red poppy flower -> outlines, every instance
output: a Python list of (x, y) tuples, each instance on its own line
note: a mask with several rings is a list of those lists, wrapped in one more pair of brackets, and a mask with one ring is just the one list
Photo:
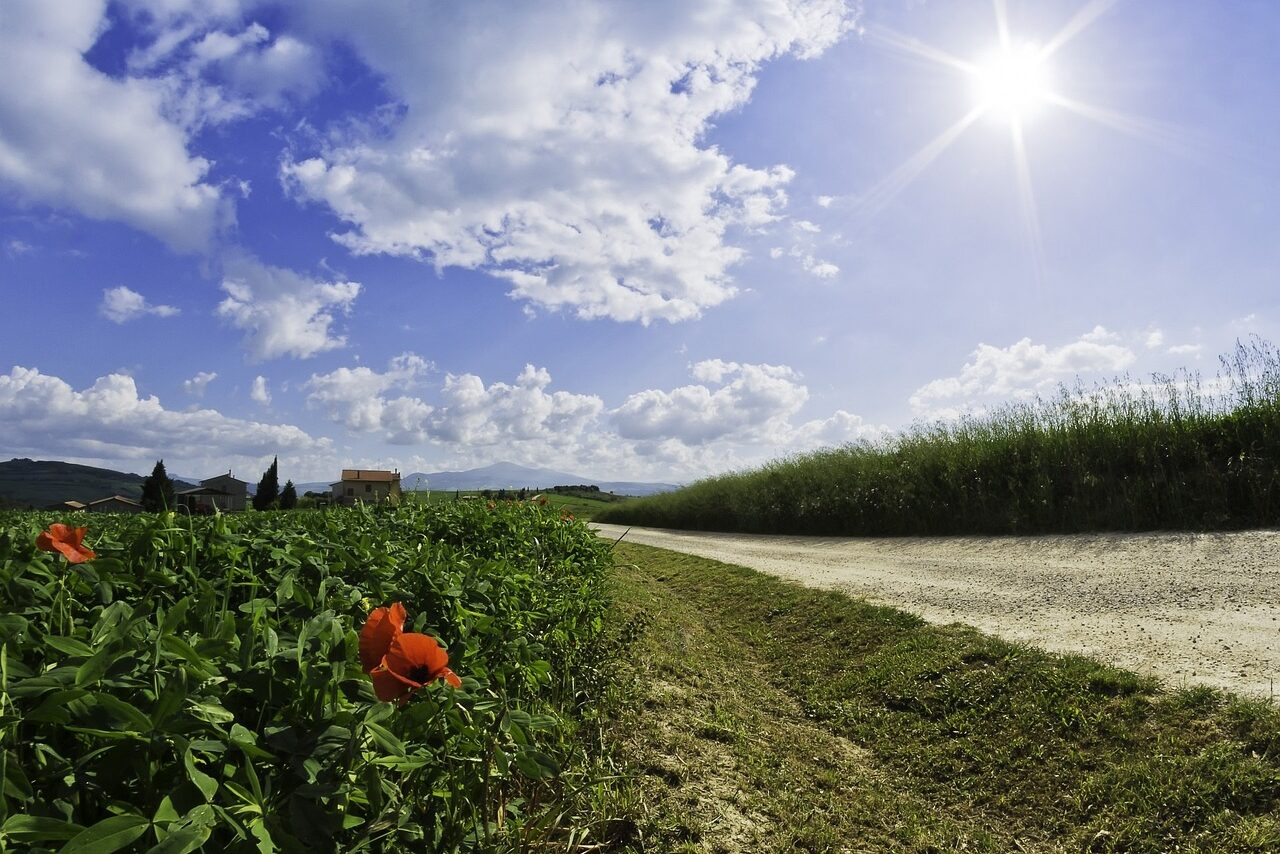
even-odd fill
[(448, 666), (448, 655), (431, 636), (415, 633), (404, 633), (402, 629), (407, 616), (403, 605), (397, 602), (388, 607), (381, 607), (372, 611), (360, 633), (359, 651), (362, 667), (371, 677), (375, 693), (379, 700), (404, 702), (413, 691), (437, 679), (444, 678), (452, 687), (461, 687), (461, 681)]
[(362, 666), (367, 673), (379, 667), (393, 639), (401, 633), (407, 614), (402, 604), (397, 602), (388, 607), (380, 607), (371, 612), (361, 631), (359, 641), (359, 653)]
[(416, 633), (401, 633), (395, 637), (379, 669), (373, 672), (375, 692), (383, 700), (402, 700), (418, 688), (442, 678), (453, 687), (461, 687), (461, 681), (448, 666), (448, 655), (432, 636)]
[(88, 529), (84, 527), (73, 528), (61, 523), (50, 524), (49, 530), (40, 533), (35, 542), (39, 549), (52, 552), (56, 551), (64, 555), (70, 564), (78, 564), (95, 558), (95, 553), (81, 544)]

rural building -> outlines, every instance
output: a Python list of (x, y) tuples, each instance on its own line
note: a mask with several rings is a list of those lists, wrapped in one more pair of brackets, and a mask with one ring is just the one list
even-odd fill
[(45, 508), (46, 510), (63, 511), (78, 511), (87, 509), (87, 505), (81, 502), (73, 500), (68, 500), (49, 505)]
[(340, 481), (330, 484), (334, 503), (349, 506), (358, 502), (379, 503), (391, 500), (399, 501), (401, 493), (399, 471), (361, 470), (353, 470), (343, 469)]
[(139, 513), (143, 511), (142, 505), (138, 502), (126, 497), (118, 495), (113, 495), (89, 502), (85, 509), (94, 512)]
[(246, 510), (248, 500), (248, 483), (234, 478), (230, 470), (226, 473), (212, 478), (201, 480), (199, 487), (181, 491), (175, 493), (175, 500), (178, 506), (186, 507), (190, 512), (209, 512), (216, 509), (221, 512)]

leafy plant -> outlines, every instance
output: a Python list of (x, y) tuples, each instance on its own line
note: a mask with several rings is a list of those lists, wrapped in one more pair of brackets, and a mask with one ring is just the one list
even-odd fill
[[(0, 513), (0, 756), (0, 844), (46, 850), (240, 851), (491, 850), (555, 834), (554, 806), (572, 787), (586, 760), (578, 729), (608, 675), (600, 644), (608, 550), (584, 527), (531, 504), (509, 504), (495, 510), (462, 503), (190, 518), (169, 513), (95, 517), (85, 543), (97, 556), (78, 565), (36, 547), (37, 535), (56, 519), (42, 513)], [(402, 706), (379, 702), (358, 656), (358, 632), (372, 609), (402, 601), (412, 616), (404, 631), (430, 631), (442, 641), (461, 687), (425, 683)]]

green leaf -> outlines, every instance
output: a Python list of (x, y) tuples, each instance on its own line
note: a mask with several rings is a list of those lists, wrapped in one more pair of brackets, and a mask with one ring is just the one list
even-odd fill
[(5, 642), (14, 638), (23, 633), (26, 629), (28, 625), (28, 621), (24, 618), (15, 614), (0, 615), (0, 642)]
[(120, 653), (110, 645), (101, 649), (77, 668), (76, 672), (75, 683), (77, 687), (93, 684), (99, 680), (119, 657)]
[(218, 782), (212, 777), (196, 768), (193, 753), (188, 749), (184, 754), (184, 765), (187, 771), (188, 777), (195, 786), (200, 790), (206, 801), (211, 801), (218, 788)]
[(191, 602), (190, 597), (185, 597), (176, 603), (165, 615), (161, 628), (162, 634), (173, 634), (182, 623), (190, 606)]
[(84, 826), (53, 818), (24, 815), (12, 815), (0, 828), (0, 834), (15, 842), (59, 841), (70, 839), (85, 830)]
[(135, 706), (114, 696), (103, 693), (96, 693), (91, 696), (105, 710), (113, 717), (129, 726), (132, 731), (142, 733), (148, 732), (153, 728), (150, 718)]
[(150, 821), (144, 817), (132, 814), (109, 817), (80, 832), (62, 847), (59, 854), (110, 854), (127, 846), (144, 834), (150, 826)]
[(188, 703), (194, 716), (211, 724), (231, 723), (235, 720), (235, 715), (216, 702), (188, 699)]
[(45, 637), (44, 643), (55, 650), (69, 656), (88, 657), (93, 655), (93, 649), (83, 642), (74, 638), (49, 635)]
[(515, 758), (516, 765), (521, 772), (532, 779), (540, 779), (557, 776), (560, 772), (558, 764), (548, 755), (540, 751), (526, 749), (517, 754)]
[(211, 834), (211, 828), (193, 826), (180, 829), (168, 834), (162, 842), (148, 849), (147, 854), (188, 854), (204, 845)]
[(366, 721), (365, 728), (381, 748), (397, 756), (405, 756), (405, 748), (402, 742), (388, 730), (379, 724)]

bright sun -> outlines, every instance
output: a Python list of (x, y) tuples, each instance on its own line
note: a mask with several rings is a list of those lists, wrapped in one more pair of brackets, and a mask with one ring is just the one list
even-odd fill
[(1050, 93), (1048, 70), (1043, 52), (1031, 44), (1018, 47), (1002, 47), (972, 67), (973, 80), (979, 105), (985, 112), (1005, 117), (1012, 121), (1023, 121), (1047, 101)]

